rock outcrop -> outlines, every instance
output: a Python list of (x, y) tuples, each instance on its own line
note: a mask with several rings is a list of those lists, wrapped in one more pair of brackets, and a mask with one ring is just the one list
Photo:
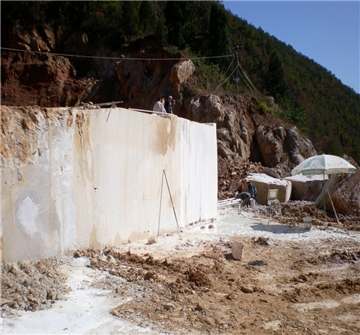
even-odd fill
[(285, 161), (289, 161), (289, 163), (296, 165), (302, 162), (306, 158), (316, 154), (316, 150), (310, 140), (300, 135), (296, 127), (290, 128), (284, 128), (283, 126), (273, 127), (259, 125), (256, 131), (256, 139), (264, 165), (271, 167), (275, 167), (279, 164)]
[[(44, 54), (35, 54), (29, 51), (19, 52), (4, 52), (2, 54), (1, 70), (2, 76), (2, 104), (13, 105), (37, 105), (49, 107), (52, 106), (71, 106), (76, 105), (87, 96), (96, 82), (95, 80), (90, 78), (82, 79), (76, 78), (76, 71), (69, 58)], [(9, 40), (11, 41), (10, 47), (20, 48), (24, 50), (31, 50), (43, 52), (51, 51), (55, 48), (56, 40), (54, 32), (46, 25), (40, 32), (35, 28), (27, 32), (16, 26)]]
[(217, 123), (218, 146), (219, 155), (224, 158), (230, 158), (246, 160), (250, 159), (252, 153), (251, 148), (256, 127), (250, 115), (251, 107), (251, 99), (245, 96), (231, 97), (221, 97), (211, 94), (209, 95), (202, 95), (193, 97), (189, 103), (189, 107), (185, 107), (188, 111), (187, 117), (195, 121), (202, 122), (213, 122)]
[[(265, 173), (276, 178), (283, 177), (289, 174), (290, 170), (304, 159), (316, 154), (316, 150), (310, 140), (305, 137), (294, 127), (280, 120), (269, 113), (265, 113), (258, 109), (256, 100), (247, 95), (235, 96), (219, 96), (212, 94), (195, 94), (189, 99), (184, 101), (182, 108), (185, 117), (198, 122), (216, 122), (217, 128), (219, 167), (219, 197), (226, 197), (233, 196), (234, 192), (241, 187), (241, 182), (246, 175), (243, 171)], [(248, 164), (249, 160), (258, 164)]]
[[(176, 100), (175, 111), (182, 99), (182, 92), (183, 86), (191, 77), (194, 72), (195, 67), (191, 60), (177, 62), (172, 60), (162, 62), (146, 61), (131, 61), (125, 60), (119, 61), (116, 65), (116, 74), (117, 84), (119, 88), (118, 94), (121, 100), (124, 101), (124, 106), (129, 107), (147, 109), (152, 109), (153, 104), (162, 96), (173, 96)], [(158, 58), (175, 57), (167, 53), (163, 52), (161, 54), (155, 53), (150, 56)]]
[(245, 96), (232, 97), (228, 96), (220, 97), (213, 94), (207, 95), (200, 95), (192, 97), (184, 109), (188, 111), (187, 117), (195, 121), (202, 122), (217, 122), (218, 146), (219, 156), (224, 158), (242, 160), (252, 160), (260, 162), (265, 166), (272, 168), (280, 168), (280, 170), (273, 173), (278, 173), (285, 169), (288, 172), (290, 168), (300, 163), (304, 159), (317, 153), (310, 140), (301, 135), (296, 128), (286, 124), (269, 114), (264, 114), (257, 110), (255, 102), (252, 98)]

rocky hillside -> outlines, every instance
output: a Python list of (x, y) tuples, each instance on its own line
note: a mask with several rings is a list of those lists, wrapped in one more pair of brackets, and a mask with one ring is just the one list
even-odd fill
[[(272, 100), (257, 101), (261, 108), (293, 123), (310, 137), (320, 151), (337, 154), (348, 154), (360, 161), (360, 96), (344, 85), (327, 70), (280, 41), (229, 12), (218, 2), (149, 2), (145, 1), (131, 2), (2, 2), (2, 46), (29, 50), (116, 57), (138, 55), (144, 57), (154, 54), (160, 56), (164, 54), (202, 56), (220, 55), (237, 52), (240, 57), (242, 66), (261, 95), (272, 96)], [(113, 61), (59, 57), (26, 55), (20, 53), (10, 54), (2, 50), (2, 101), (8, 104), (37, 104), (50, 106), (75, 104), (85, 100), (101, 101), (133, 99), (123, 95), (122, 87), (117, 80), (121, 74)], [(219, 89), (218, 85), (229, 73), (231, 59), (212, 59), (207, 61), (197, 60), (198, 81), (196, 87), (213, 94), (232, 93), (254, 94), (246, 84), (235, 75)], [(161, 79), (154, 79), (153, 75), (161, 75), (161, 72), (146, 73), (145, 91), (151, 95), (157, 90), (153, 85), (159, 83)], [(127, 68), (147, 70), (149, 64), (127, 64)], [(272, 108), (273, 100), (281, 108)], [(160, 92), (166, 94), (166, 88)]]
[[(178, 24), (171, 24), (170, 15), (180, 15), (182, 10), (176, 4), (139, 2), (122, 4), (118, 3), (69, 4), (26, 3), (27, 11), (19, 12), (17, 3), (6, 3), (2, 23), (3, 46), (25, 50), (21, 52), (2, 50), (2, 104), (14, 105), (72, 106), (87, 102), (123, 101), (123, 107), (151, 109), (160, 95), (172, 95), (176, 98), (175, 114), (201, 122), (216, 122), (218, 130), (219, 176), (220, 197), (231, 196), (247, 173), (260, 170), (277, 177), (286, 174), (292, 167), (318, 150), (341, 154), (345, 152), (359, 159), (360, 100), (358, 96), (344, 87), (319, 66), (287, 48), (280, 42), (233, 17), (217, 3), (187, 3), (182, 7), (193, 6), (194, 13), (189, 12), (185, 22), (196, 12), (199, 22), (188, 24), (186, 34)], [(175, 60), (159, 61), (121, 59), (126, 57), (155, 58), (185, 58), (191, 55), (223, 54), (229, 52), (229, 41), (237, 42), (241, 36), (243, 48), (238, 49), (244, 68), (257, 88), (257, 92), (248, 89), (231, 77), (226, 81), (230, 59), (203, 61), (179, 61)], [(124, 11), (134, 16), (141, 7), (144, 24), (135, 31), (123, 19)], [(61, 52), (117, 57), (117, 60), (78, 58), (64, 55), (42, 54)], [(295, 75), (302, 79), (301, 68), (307, 76), (306, 83), (302, 81), (301, 95), (295, 84), (286, 78)], [(321, 74), (322, 83), (331, 82), (331, 90), (322, 90), (320, 95), (316, 90), (317, 74)], [(159, 24), (154, 28), (146, 19), (148, 15), (144, 8), (156, 9), (153, 20)], [(88, 20), (79, 23), (75, 13), (81, 9)], [(342, 106), (332, 106), (333, 98), (328, 94), (336, 94), (336, 101)], [(260, 45), (264, 45), (263, 52), (268, 49), (272, 53), (258, 54)], [(227, 31), (217, 31), (213, 26), (224, 25)], [(328, 138), (339, 144), (335, 151)], [(212, 31), (213, 37), (205, 35), (206, 27)], [(257, 66), (253, 62), (253, 54), (258, 59)], [(288, 99), (289, 91), (295, 100)], [(305, 93), (312, 86), (311, 94)], [(326, 108), (326, 119), (322, 114)], [(281, 61), (281, 52), (285, 55)], [(306, 118), (307, 113), (313, 117)]]
[[(257, 171), (261, 170), (276, 176), (287, 174), (292, 167), (316, 152), (310, 140), (303, 136), (295, 126), (282, 120), (260, 107), (257, 99), (248, 94), (212, 94), (199, 87), (200, 74), (199, 69), (191, 60), (180, 61), (172, 60), (164, 62), (122, 60), (108, 63), (108, 77), (80, 79), (76, 78), (76, 70), (70, 59), (62, 56), (38, 55), (27, 52), (23, 53), (9, 52), (3, 55), (3, 66), (4, 80), (3, 91), (4, 99), (7, 104), (23, 104), (49, 106), (76, 105), (82, 102), (91, 102), (118, 100), (122, 100), (125, 107), (151, 109), (154, 102), (162, 94), (175, 96), (176, 101), (175, 110), (176, 114), (198, 122), (216, 122), (218, 131), (219, 173), (220, 177), (219, 186), (221, 197), (232, 196), (247, 173), (252, 170)], [(17, 43), (21, 43), (27, 49), (31, 47), (46, 51), (52, 47), (54, 33), (46, 26), (41, 32), (35, 29), (28, 33), (16, 35)], [(150, 40), (148, 48), (142, 50), (149, 56), (159, 58), (174, 57), (184, 57), (180, 53), (175, 55), (165, 50), (151, 45)], [(136, 44), (129, 47), (129, 53), (135, 56), (140, 56)]]

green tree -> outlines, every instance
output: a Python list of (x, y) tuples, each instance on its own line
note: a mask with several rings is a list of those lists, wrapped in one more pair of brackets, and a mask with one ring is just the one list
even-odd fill
[(170, 1), (166, 3), (165, 11), (165, 15), (166, 23), (168, 31), (168, 42), (181, 48), (185, 48), (185, 42), (183, 34), (184, 18), (183, 7), (184, 9), (184, 3), (176, 1)]
[(266, 88), (276, 99), (280, 99), (285, 96), (287, 89), (287, 85), (285, 81), (285, 74), (281, 60), (277, 52), (273, 51), (270, 56), (267, 74), (266, 77)]
[(160, 47), (161, 46), (163, 46), (167, 44), (167, 35), (168, 33), (167, 28), (165, 23), (165, 19), (163, 15), (161, 14), (158, 18), (158, 20), (156, 26), (155, 37), (158, 39)]
[(209, 51), (211, 55), (220, 55), (229, 53), (230, 49), (230, 42), (229, 35), (227, 18), (226, 13), (223, 7), (217, 3), (212, 3), (210, 12), (209, 27), (209, 39), (208, 37), (209, 45)]
[(123, 3), (123, 29), (126, 37), (129, 39), (133, 38), (137, 36), (139, 32), (139, 4), (140, 3), (131, 1), (127, 1)]
[(152, 2), (148, 1), (142, 1), (140, 5), (139, 11), (140, 23), (139, 25), (141, 30), (144, 35), (147, 35), (154, 32), (156, 28), (156, 15), (154, 5)]

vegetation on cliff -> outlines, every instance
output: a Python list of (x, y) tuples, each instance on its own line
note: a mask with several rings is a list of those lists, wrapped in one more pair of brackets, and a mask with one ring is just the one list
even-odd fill
[[(15, 29), (31, 29), (31, 27), (47, 24), (56, 32), (57, 42), (54, 51), (89, 54), (122, 54), (129, 44), (147, 38), (153, 38), (158, 46), (174, 48), (190, 55), (204, 56), (230, 54), (237, 50), (241, 64), (258, 90), (264, 95), (271, 95), (282, 108), (273, 110), (266, 99), (259, 102), (260, 107), (267, 111), (277, 113), (282, 117), (291, 120), (310, 136), (317, 147), (328, 152), (338, 154), (346, 153), (360, 160), (360, 96), (350, 88), (342, 84), (336, 77), (323, 67), (267, 33), (250, 25), (244, 20), (231, 14), (219, 2), (150, 2), (146, 1), (134, 2), (2, 2), (2, 47), (12, 46), (11, 33)], [(206, 62), (200, 60), (198, 65), (202, 72), (203, 78), (209, 77), (210, 82), (205, 89), (211, 90), (216, 87), (216, 82), (226, 78), (225, 72), (229, 67), (230, 59), (214, 59)], [(234, 92), (243, 92), (248, 89), (234, 75), (224, 88)], [(78, 76), (93, 75), (94, 69), (86, 66), (87, 62), (82, 62)], [(73, 38), (75, 34), (81, 37), (80, 41)]]

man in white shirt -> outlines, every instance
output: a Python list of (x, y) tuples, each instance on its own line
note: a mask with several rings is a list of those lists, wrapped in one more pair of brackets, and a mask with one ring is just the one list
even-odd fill
[(157, 112), (166, 113), (165, 106), (164, 108), (165, 99), (166, 98), (162, 97), (154, 104), (153, 109), (153, 111)]

